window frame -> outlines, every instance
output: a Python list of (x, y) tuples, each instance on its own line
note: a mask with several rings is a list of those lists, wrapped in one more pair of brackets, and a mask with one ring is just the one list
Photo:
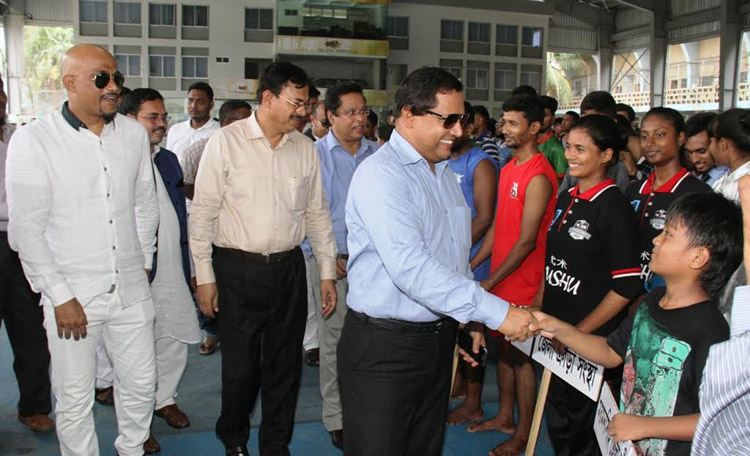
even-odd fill
[[(142, 10), (141, 3), (133, 2), (117, 1), (113, 3), (113, 18), (114, 24), (121, 25), (142, 25)], [(118, 20), (118, 5), (126, 5), (127, 16), (128, 16), (125, 22)], [(134, 6), (137, 10), (138, 20), (137, 22), (128, 21), (130, 20), (131, 10)]]
[[(84, 23), (92, 23), (97, 24), (108, 23), (108, 6), (107, 1), (97, 0), (80, 0), (79, 5), (79, 22)], [(93, 20), (85, 19), (83, 13), (85, 6), (89, 6), (93, 7)], [(103, 20), (99, 20), (97, 13), (102, 12), (97, 10), (97, 5), (104, 6), (104, 16)]]
[[(208, 57), (204, 56), (184, 55), (182, 57), (182, 78), (197, 79), (208, 79)], [(199, 59), (205, 62), (205, 77), (198, 74), (199, 65), (198, 64)], [(188, 67), (192, 67), (193, 74), (189, 76), (186, 72), (186, 68), (190, 68)], [(187, 65), (186, 62), (187, 59), (192, 59), (193, 61), (192, 65)]]
[[(176, 77), (176, 56), (174, 55), (154, 54), (149, 56), (149, 77), (173, 78)], [(173, 70), (174, 74), (170, 75), (165, 75), (163, 70), (164, 68), (164, 60), (170, 58), (173, 60)], [(152, 61), (153, 58), (160, 58), (160, 64), (161, 74), (153, 74), (153, 70)]]
[[(149, 26), (167, 26), (176, 27), (176, 4), (149, 3)], [(171, 8), (171, 15), (172, 23), (164, 23), (161, 19), (169, 14), (163, 14)], [(153, 20), (154, 16), (152, 8), (157, 7), (159, 10), (159, 23), (155, 23)]]
[[(123, 70), (118, 61), (118, 69), (124, 76), (129, 77), (141, 77), (143, 70), (141, 62), (141, 54), (120, 53), (116, 53), (114, 56), (117, 62), (118, 58), (125, 57), (127, 64), (127, 69)], [(130, 73), (130, 66), (131, 64), (130, 59), (133, 58), (138, 58), (138, 74), (134, 74)]]
[[(209, 24), (209, 9), (208, 5), (190, 5), (182, 4), (182, 27), (208, 28)], [(200, 16), (197, 14), (200, 8), (205, 8), (205, 17), (206, 25), (201, 25), (197, 24), (198, 20), (197, 20)], [(194, 24), (186, 24), (186, 20), (188, 17), (192, 17)], [(192, 9), (192, 14), (186, 14), (186, 9)]]
[[(489, 44), (491, 41), (491, 29), (489, 23), (473, 22), (470, 21), (468, 24), (468, 41), (474, 43), (484, 43)], [(477, 39), (472, 39), (472, 26), (474, 26), (474, 31)], [(482, 40), (483, 31), (486, 32), (486, 40)]]
[[(459, 41), (463, 42), (464, 38), (464, 31), (463, 29), (464, 21), (460, 20), (442, 19), (441, 20), (440, 39), (450, 41)], [(451, 26), (449, 35), (452, 37), (445, 37), (444, 32), (448, 29), (444, 28), (449, 25)], [(453, 37), (457, 31), (459, 32), (460, 38), (455, 38)], [(456, 26), (458, 29), (460, 30), (456, 30)]]
[[(273, 31), (273, 10), (268, 8), (245, 8), (245, 21), (244, 28), (245, 30), (268, 31)], [(256, 18), (257, 27), (248, 27), (248, 13), (255, 13)], [(267, 28), (261, 27), (264, 26), (262, 16), (264, 13), (269, 15), (267, 24), (265, 24), (269, 26)]]

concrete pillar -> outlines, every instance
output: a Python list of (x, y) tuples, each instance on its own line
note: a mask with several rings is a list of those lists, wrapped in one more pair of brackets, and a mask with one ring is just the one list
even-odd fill
[(667, 39), (667, 30), (666, 25), (669, 13), (669, 2), (663, 1), (653, 2), (655, 11), (652, 14), (652, 24), (650, 36), (650, 72), (651, 94), (651, 107), (657, 107), (663, 105), (665, 98), (664, 88), (667, 48), (668, 44)]
[(725, 110), (735, 106), (737, 90), (737, 65), (740, 49), (740, 40), (741, 30), (740, 25), (739, 0), (721, 0), (720, 46), (720, 65), (719, 88), (719, 111)]
[(8, 98), (8, 104), (7, 109), (8, 113), (16, 116), (21, 114), (21, 102), (22, 86), (24, 75), (25, 58), (24, 57), (24, 17), (17, 14), (4, 14), (3, 19), (6, 46), (7, 64), (7, 74), (2, 76), (5, 82), (5, 88)]
[(613, 49), (611, 41), (611, 28), (607, 27), (600, 27), (598, 30), (598, 53), (593, 57), (598, 66), (598, 90), (611, 91), (612, 89), (612, 81)]

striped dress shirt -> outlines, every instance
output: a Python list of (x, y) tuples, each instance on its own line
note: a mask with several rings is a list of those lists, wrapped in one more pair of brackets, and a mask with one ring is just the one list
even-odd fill
[(700, 402), (701, 416), (693, 441), (692, 456), (746, 455), (750, 453), (750, 364), (747, 359), (750, 352), (750, 286), (739, 286), (735, 291), (729, 340), (711, 347), (704, 371), (700, 392)]

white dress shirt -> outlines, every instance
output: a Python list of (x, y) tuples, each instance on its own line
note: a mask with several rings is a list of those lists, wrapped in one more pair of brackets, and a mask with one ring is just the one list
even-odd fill
[(220, 128), (220, 124), (211, 117), (207, 122), (198, 129), (194, 129), (191, 125), (191, 119), (173, 125), (168, 131), (167, 138), (167, 144), (166, 149), (170, 150), (177, 156), (180, 163), (182, 163), (185, 150), (190, 145), (199, 140), (210, 137), (216, 131)]
[(150, 299), (149, 285), (144, 270), (151, 267), (155, 250), (156, 232), (159, 220), (149, 142), (145, 129), (135, 121), (119, 114), (103, 128), (99, 137), (91, 132), (67, 108), (67, 102), (61, 111), (52, 112), (20, 129), (14, 134), (9, 146), (6, 168), (6, 185), (9, 209), (8, 235), (11, 248), (18, 251), (26, 275), (35, 291), (40, 292), (56, 306), (64, 303), (75, 297), (84, 307), (97, 296), (115, 290), (124, 307)]
[(0, 231), (7, 231), (8, 219), (8, 211), (5, 187), (4, 181), (5, 177), (5, 166), (7, 154), (7, 148), (11, 137), (16, 127), (7, 123), (2, 126), (3, 134), (3, 138), (0, 142)]

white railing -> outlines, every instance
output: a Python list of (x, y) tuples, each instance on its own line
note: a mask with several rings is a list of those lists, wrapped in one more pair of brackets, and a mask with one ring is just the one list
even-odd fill
[(693, 105), (709, 103), (717, 103), (719, 100), (719, 94), (718, 87), (714, 86), (697, 86), (699, 87), (688, 88), (668, 89), (666, 93), (665, 105), (693, 104)]

